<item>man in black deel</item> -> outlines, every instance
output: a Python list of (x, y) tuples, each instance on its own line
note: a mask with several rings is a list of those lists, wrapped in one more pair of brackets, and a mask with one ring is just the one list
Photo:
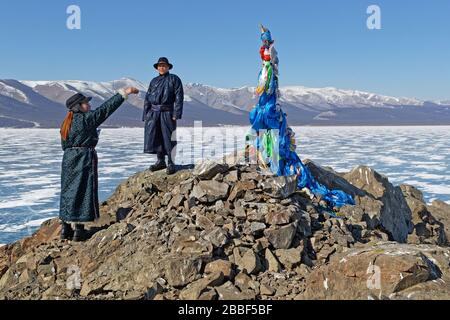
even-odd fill
[[(162, 57), (154, 64), (154, 68), (158, 70), (159, 75), (151, 81), (145, 99), (143, 118), (145, 125), (144, 152), (157, 155), (157, 161), (154, 165), (150, 166), (150, 171), (157, 171), (167, 168), (167, 174), (171, 174), (175, 173), (175, 166), (173, 160), (176, 145), (175, 132), (178, 120), (182, 118), (184, 95), (182, 82), (178, 76), (168, 72), (174, 67), (169, 62), (167, 58)], [(165, 158), (166, 154), (168, 157), (168, 162), (166, 166)]]

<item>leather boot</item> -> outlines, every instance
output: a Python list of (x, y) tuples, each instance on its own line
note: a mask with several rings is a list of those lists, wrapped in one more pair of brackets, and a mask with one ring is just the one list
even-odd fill
[(159, 160), (153, 165), (151, 165), (149, 169), (153, 172), (165, 169), (167, 166), (164, 160)]
[(82, 242), (86, 240), (87, 238), (87, 234), (83, 224), (76, 224), (75, 227), (75, 229), (73, 237), (73, 241), (78, 242)]
[(74, 234), (74, 232), (70, 224), (63, 221), (61, 221), (62, 228), (60, 236), (61, 241), (62, 240), (71, 240)]
[(169, 163), (167, 167), (166, 172), (167, 175), (171, 175), (175, 173), (176, 171), (175, 165), (173, 163)]

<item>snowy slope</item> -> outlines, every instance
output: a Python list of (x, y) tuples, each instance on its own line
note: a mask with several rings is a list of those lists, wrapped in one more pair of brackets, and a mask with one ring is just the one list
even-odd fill
[[(288, 86), (280, 88), (280, 104), (288, 115), (289, 123), (293, 125), (317, 124), (321, 125), (344, 124), (391, 124), (450, 124), (450, 101), (430, 102), (412, 98), (400, 98), (354, 90), (344, 90), (331, 87), (321, 88), (309, 88), (302, 86)], [(54, 126), (66, 112), (64, 104), (68, 97), (77, 92), (93, 97), (93, 107), (97, 106), (116, 93), (118, 89), (127, 86), (137, 87), (140, 91), (139, 95), (131, 97), (106, 124), (113, 126), (142, 126), (141, 116), (147, 85), (131, 78), (123, 78), (115, 81), (101, 82), (72, 80), (54, 81), (30, 81), (0, 80), (0, 127), (11, 126), (29, 126), (36, 123), (45, 127)], [(248, 113), (258, 101), (254, 93), (255, 88), (249, 86), (238, 88), (226, 89), (195, 83), (184, 84), (186, 106), (182, 124), (189, 124), (196, 120), (201, 120), (210, 125), (219, 124), (248, 124)]]

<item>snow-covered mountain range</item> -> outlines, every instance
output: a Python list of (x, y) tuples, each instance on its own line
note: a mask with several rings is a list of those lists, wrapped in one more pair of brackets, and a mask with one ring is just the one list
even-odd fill
[[(431, 102), (410, 98), (399, 98), (353, 90), (343, 90), (330, 87), (324, 88), (309, 88), (301, 86), (280, 87), (280, 104), (287, 114), (290, 125), (387, 125), (426, 124), (450, 124), (450, 101)], [(143, 126), (141, 120), (143, 103), (147, 86), (136, 80), (129, 78), (107, 82), (77, 81), (34, 81), (0, 80), (0, 127), (59, 127), (60, 123), (67, 111), (64, 105), (67, 98), (77, 92), (93, 97), (92, 105), (96, 107), (124, 86), (135, 86), (141, 91), (139, 95), (131, 97), (104, 125), (114, 127), (126, 127)], [(222, 125), (227, 124), (248, 125), (248, 113), (256, 104), (257, 98), (254, 94), (254, 87), (224, 89), (196, 83), (184, 84), (185, 94), (185, 102), (184, 115), (180, 125), (188, 125), (197, 120), (202, 120), (204, 125)]]

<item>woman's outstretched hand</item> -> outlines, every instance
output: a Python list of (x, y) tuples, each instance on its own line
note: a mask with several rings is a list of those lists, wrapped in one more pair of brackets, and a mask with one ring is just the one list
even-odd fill
[(127, 95), (134, 94), (138, 94), (139, 92), (140, 91), (136, 88), (134, 87), (127, 87), (129, 88), (125, 88), (125, 92)]

